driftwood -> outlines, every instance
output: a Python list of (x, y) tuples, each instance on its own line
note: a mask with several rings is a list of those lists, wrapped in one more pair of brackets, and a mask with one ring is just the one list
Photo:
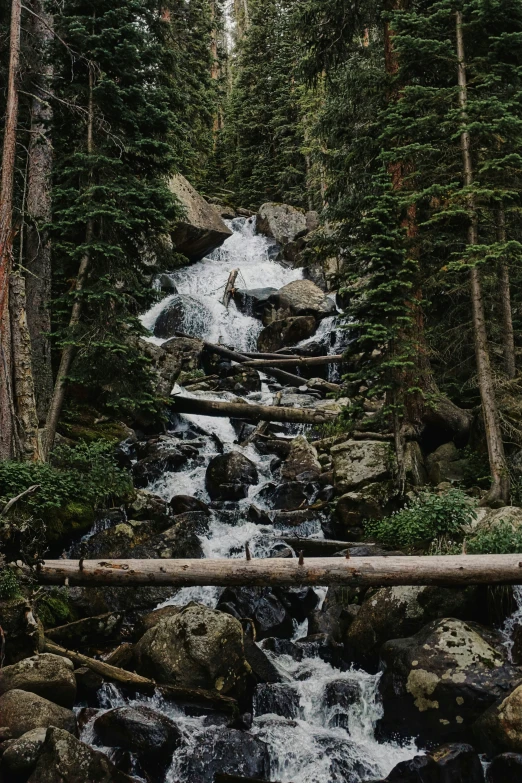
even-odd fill
[(256, 369), (268, 366), (306, 366), (325, 365), (333, 363), (340, 363), (344, 359), (342, 355), (333, 355), (310, 357), (283, 357), (264, 359), (255, 359), (245, 362), (246, 365)]
[(263, 421), (276, 422), (286, 422), (316, 424), (332, 422), (336, 419), (338, 414), (330, 411), (307, 408), (297, 408), (269, 406), (245, 403), (216, 401), (199, 398), (192, 398), (175, 395), (170, 398), (173, 412), (179, 413), (237, 418), (257, 422)]
[(65, 657), (82, 666), (86, 666), (106, 679), (111, 680), (145, 693), (153, 693), (156, 689), (166, 698), (176, 701), (192, 703), (202, 703), (217, 709), (235, 712), (237, 705), (236, 700), (207, 690), (194, 688), (194, 689), (172, 686), (161, 685), (150, 679), (129, 671), (65, 648), (44, 637), (42, 651)]
[(227, 282), (222, 302), (225, 307), (228, 308), (231, 298), (234, 292), (234, 288), (236, 279), (238, 274), (239, 269), (235, 269), (230, 272)]
[(144, 585), (193, 586), (211, 585), (222, 586), (328, 585), (333, 584), (360, 586), (417, 585), (438, 585), (453, 586), (477, 584), (522, 584), (522, 554), (504, 555), (400, 556), (341, 558), (306, 558), (301, 566), (296, 559), (260, 558), (244, 559), (134, 559), (78, 560), (48, 560), (41, 564), (35, 574), (41, 584), (64, 584), (66, 579), (70, 585), (109, 585), (132, 586)]
[[(239, 444), (244, 447), (255, 440), (259, 436), (264, 434), (270, 423), (270, 422), (265, 420), (260, 422), (252, 433), (245, 439)], [(272, 407), (277, 407), (280, 403), (282, 395), (281, 391), (276, 393), (274, 399), (274, 403)]]

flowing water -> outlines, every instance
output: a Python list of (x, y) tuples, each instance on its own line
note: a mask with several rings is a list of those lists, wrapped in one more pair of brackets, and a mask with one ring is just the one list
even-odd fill
[[(270, 779), (284, 783), (356, 783), (385, 776), (399, 761), (412, 757), (417, 750), (414, 744), (379, 743), (374, 734), (381, 711), (377, 690), (378, 676), (355, 670), (341, 670), (322, 659), (313, 644), (301, 645), (288, 643), (289, 649), (279, 653), (267, 648), (267, 654), (281, 674), (283, 685), (266, 687), (281, 688), (281, 698), (291, 698), (293, 709), (290, 718), (275, 714), (261, 691), (255, 699), (253, 725), (248, 733), (267, 744), (270, 757)], [(278, 287), (302, 277), (302, 270), (289, 268), (277, 262), (274, 242), (256, 234), (254, 219), (239, 218), (229, 223), (234, 232), (223, 246), (195, 265), (173, 272), (171, 276), (178, 292), (192, 297), (196, 301), (195, 315), (189, 313), (183, 328), (188, 333), (243, 350), (255, 349), (257, 336), (262, 326), (259, 320), (239, 312), (232, 301), (228, 310), (220, 302), (230, 269), (239, 268), (238, 285), (245, 288)], [(149, 489), (167, 499), (179, 494), (188, 494), (209, 502), (205, 487), (205, 472), (208, 461), (220, 451), (240, 450), (257, 465), (260, 484), (251, 487), (247, 498), (238, 502), (236, 510), (213, 511), (208, 532), (201, 538), (204, 556), (217, 558), (243, 557), (247, 541), (254, 556), (268, 556), (277, 544), (277, 536), (286, 533), (322, 538), (321, 516), (288, 530), (269, 523), (259, 525), (248, 520), (246, 513), (252, 503), (271, 514), (263, 497), (263, 487), (273, 479), (270, 468), (273, 455), (263, 456), (252, 445), (242, 448), (236, 443), (237, 433), (229, 420), (199, 416), (183, 416), (177, 432), (193, 423), (207, 433), (202, 460), (187, 464), (181, 471), (164, 473)], [(115, 686), (104, 685), (100, 694), (101, 707), (107, 709), (129, 703), (149, 705), (175, 719), (182, 728), (185, 744), (176, 752), (164, 783), (189, 783), (195, 779), (211, 783), (213, 771), (194, 773), (189, 760), (214, 730), (203, 717), (186, 717), (181, 709), (157, 696), (129, 701)], [(195, 600), (215, 608), (222, 590), (213, 586), (179, 589), (165, 604), (184, 604)], [(314, 339), (331, 352), (339, 352), (342, 338), (334, 330), (336, 317), (323, 320)], [(151, 331), (158, 316), (171, 300), (170, 295), (153, 307), (143, 318), (143, 322)], [(273, 396), (264, 382), (261, 391), (245, 397), (269, 403)], [(331, 698), (332, 689), (347, 689), (351, 696), (347, 703)], [(294, 642), (307, 634), (306, 621), (299, 626), (295, 621)], [(94, 742), (91, 720), (83, 730), (84, 741)], [(327, 590), (317, 589), (322, 601)], [(197, 392), (211, 399), (212, 393)]]

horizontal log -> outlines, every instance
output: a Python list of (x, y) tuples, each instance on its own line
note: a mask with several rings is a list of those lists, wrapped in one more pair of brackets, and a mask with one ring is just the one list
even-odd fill
[(230, 417), (257, 422), (262, 421), (319, 424), (333, 422), (339, 414), (328, 411), (318, 410), (311, 408), (297, 408), (251, 404), (246, 403), (215, 401), (201, 398), (192, 398), (175, 395), (170, 398), (173, 412), (197, 415), (204, 415), (220, 417)]
[(285, 359), (292, 359), (301, 358), (300, 355), (294, 354), (289, 350), (287, 351), (282, 351), (277, 353), (255, 352), (249, 352), (243, 351), (243, 355), (249, 359), (269, 359), (273, 358), (278, 359), (282, 358)]
[(329, 553), (333, 554), (351, 547), (357, 547), (361, 546), (368, 547), (375, 547), (374, 543), (320, 539), (281, 536), (276, 536), (274, 540), (282, 541), (296, 551), (303, 550), (305, 554), (316, 555), (325, 555)]
[(342, 558), (308, 558), (300, 565), (297, 559), (260, 558), (244, 559), (112, 559), (100, 560), (48, 560), (38, 566), (37, 578), (40, 583), (47, 584), (91, 585), (106, 585), (135, 586), (139, 585), (204, 586), (329, 585), (334, 584), (358, 586), (419, 585), (522, 584), (522, 554), (504, 555), (402, 556)]
[(245, 365), (256, 369), (268, 366), (306, 366), (325, 365), (333, 363), (341, 363), (344, 355), (331, 355), (311, 357), (300, 357), (292, 358), (282, 357), (274, 359), (255, 359), (245, 362)]

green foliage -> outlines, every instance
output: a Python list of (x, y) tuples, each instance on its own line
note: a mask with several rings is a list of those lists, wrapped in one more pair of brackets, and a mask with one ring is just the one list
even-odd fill
[(38, 597), (38, 616), (46, 629), (59, 626), (78, 619), (77, 614), (68, 601), (67, 590), (59, 588), (52, 588)]
[(462, 535), (462, 526), (471, 523), (476, 517), (473, 501), (462, 490), (452, 489), (444, 493), (424, 492), (409, 502), (406, 507), (381, 520), (371, 520), (365, 523), (365, 533), (386, 545), (396, 548), (412, 549), (425, 546), (437, 539)]
[(522, 553), (522, 529), (514, 529), (510, 523), (501, 520), (490, 529), (483, 530), (466, 540), (466, 550), (468, 554), (515, 554)]
[(3, 600), (14, 598), (20, 595), (20, 586), (17, 578), (11, 568), (7, 567), (0, 568), (0, 599)]

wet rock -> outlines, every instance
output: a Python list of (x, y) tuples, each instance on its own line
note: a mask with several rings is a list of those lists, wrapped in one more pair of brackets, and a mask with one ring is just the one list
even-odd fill
[(177, 752), (175, 767), (178, 776), (193, 783), (213, 783), (216, 773), (226, 773), (249, 778), (268, 779), (270, 763), (267, 745), (262, 741), (244, 732), (224, 727), (212, 727), (194, 737), (194, 744)]
[(460, 453), (452, 441), (441, 446), (429, 455), (426, 459), (426, 463), (429, 479), (432, 484), (437, 485), (443, 482), (462, 482), (465, 477), (465, 471), (468, 464), (467, 460), (462, 458)]
[(206, 489), (212, 500), (236, 500), (246, 497), (248, 493), (248, 485), (258, 484), (258, 472), (254, 463), (238, 451), (216, 456), (210, 460), (206, 473), (205, 480)]
[(206, 202), (203, 198), (181, 174), (176, 174), (169, 180), (169, 187), (181, 203), (184, 209), (184, 216), (176, 225), (171, 234), (171, 238), (177, 252), (184, 254), (192, 261), (197, 261), (221, 245), (233, 233), (223, 221), (215, 206)]
[(89, 668), (85, 666), (84, 667), (80, 667), (75, 670), (75, 676), (77, 687), (77, 695), (79, 700), (84, 701), (90, 701), (97, 697), (97, 693), (104, 682), (103, 676), (93, 671)]
[(138, 520), (152, 520), (162, 522), (169, 514), (169, 505), (163, 498), (145, 489), (138, 489), (132, 502), (126, 509), (128, 518)]
[(245, 289), (247, 290), (237, 289), (234, 293), (234, 301), (237, 307), (242, 313), (259, 318), (263, 318), (265, 311), (271, 312), (272, 307), (269, 301), (270, 297), (277, 293), (277, 289), (272, 287), (254, 289)]
[(503, 699), (489, 708), (478, 720), (475, 726), (475, 733), (490, 754), (506, 751), (522, 753), (522, 684), (513, 690)]
[(412, 759), (401, 762), (393, 769), (385, 780), (385, 783), (440, 783), (440, 773), (434, 760), (428, 756), (417, 756)]
[(256, 638), (260, 640), (270, 636), (280, 636), (289, 639), (293, 633), (293, 625), (292, 618), (288, 610), (269, 587), (231, 587), (224, 590), (217, 608), (229, 613), (238, 618), (248, 618), (254, 621), (256, 632)]
[(277, 309), (279, 317), (298, 316), (312, 316), (317, 320), (333, 315), (336, 311), (335, 303), (316, 285), (310, 280), (296, 280), (284, 286), (270, 297), (270, 302), (274, 304)]
[(59, 783), (138, 783), (138, 781), (117, 770), (105, 755), (92, 749), (61, 728), (52, 726), (48, 730), (34, 769), (27, 783), (58, 783), (57, 773), (59, 773)]
[(170, 437), (163, 436), (147, 443), (145, 449), (141, 449), (140, 457), (144, 454), (133, 466), (132, 470), (135, 487), (144, 488), (150, 483), (162, 476), (165, 471), (177, 471), (188, 461), (198, 456), (198, 449), (188, 443), (184, 443)]
[(201, 302), (186, 294), (176, 294), (171, 297), (158, 317), (153, 330), (154, 336), (164, 339), (174, 337), (176, 332), (186, 332), (197, 335), (203, 334), (207, 325), (211, 319), (211, 314)]
[(94, 729), (102, 744), (111, 747), (118, 747), (136, 753), (146, 762), (158, 761), (161, 765), (169, 761), (175, 749), (179, 746), (181, 738), (181, 732), (177, 725), (169, 718), (147, 707), (129, 707), (125, 706), (109, 710), (95, 720)]
[(244, 636), (244, 643), (245, 657), (249, 665), (257, 683), (279, 683), (284, 679), (276, 667), (271, 661), (266, 654), (254, 641), (247, 632)]
[(361, 697), (361, 692), (357, 683), (345, 680), (337, 680), (327, 683), (325, 690), (324, 703), (328, 711), (327, 716), (327, 722), (330, 727), (340, 727), (349, 730), (349, 716), (346, 714), (350, 707), (358, 701)]
[(174, 524), (166, 530), (147, 539), (133, 548), (133, 556), (137, 558), (201, 558), (203, 554), (199, 536), (205, 533), (208, 528), (208, 516), (205, 512), (197, 511), (192, 511), (177, 515), (173, 518)]
[(212, 689), (227, 693), (237, 686), (247, 671), (243, 643), (243, 632), (240, 622), (228, 614), (195, 604), (186, 607), (177, 615), (164, 619), (144, 634), (135, 647), (137, 671), (153, 678), (158, 682), (167, 684)]
[(16, 689), (12, 689), (0, 696), (0, 726), (8, 728), (14, 738), (20, 737), (27, 732), (37, 728), (46, 728), (50, 726), (56, 726), (70, 732), (76, 732), (76, 719), (73, 712), (33, 693)]
[(8, 774), (13, 776), (15, 780), (23, 776), (27, 777), (34, 767), (43, 744), (45, 740), (47, 728), (38, 728), (24, 734), (17, 739), (12, 739), (3, 744), (3, 751), (0, 769)]
[(184, 495), (174, 495), (169, 502), (170, 509), (173, 515), (176, 515), (194, 511), (205, 513), (206, 515), (210, 515), (210, 509), (204, 502), (192, 496)]
[(436, 762), (440, 775), (440, 783), (484, 783), (484, 773), (480, 759), (476, 751), (473, 746), (461, 743), (452, 743), (441, 746), (434, 751), (430, 752), (430, 756)]
[(156, 282), (159, 287), (161, 291), (167, 294), (178, 293), (176, 286), (173, 279), (171, 275), (167, 273), (161, 273), (156, 277)]
[(470, 737), (472, 724), (498, 698), (507, 694), (520, 680), (520, 672), (505, 661), (501, 653), (490, 642), (500, 645), (499, 639), (480, 626), (450, 618), (433, 621), (412, 637), (392, 640), (382, 645), (381, 654), (383, 674), (379, 685), (384, 708), (383, 729), (405, 736), (418, 736), (434, 741), (460, 740)]
[(356, 617), (346, 633), (345, 642), (348, 657), (355, 663), (372, 672), (378, 671), (380, 647), (391, 639), (410, 636), (420, 630), (427, 623), (437, 618), (448, 617), (471, 620), (477, 619), (479, 614), (478, 588), (472, 587), (464, 589), (454, 588), (404, 586), (383, 588), (372, 592), (365, 599)]
[(343, 643), (346, 632), (360, 608), (357, 602), (361, 601), (364, 594), (360, 587), (330, 586), (321, 610), (313, 612), (309, 620), (309, 634), (324, 634), (329, 642), (333, 642), (338, 645)]
[(392, 450), (390, 444), (379, 441), (361, 441), (349, 440), (343, 443), (332, 446), (331, 451), (334, 469), (334, 485), (338, 491), (348, 492), (369, 483), (391, 478), (392, 460)]
[(292, 481), (279, 484), (270, 495), (271, 504), (276, 510), (291, 511), (302, 507), (308, 505), (315, 493), (316, 489), (313, 484), (296, 481)]
[(76, 683), (73, 664), (69, 659), (47, 653), (43, 653), (25, 659), (17, 663), (0, 669), (0, 695), (14, 689), (30, 692), (48, 699), (64, 707), (72, 707), (76, 697)]
[(257, 686), (254, 696), (254, 711), (256, 716), (269, 713), (279, 715), (286, 718), (294, 718), (299, 716), (299, 695), (296, 689), (291, 685), (284, 683), (276, 684), (262, 684)]
[(257, 215), (256, 228), (257, 232), (273, 238), (280, 244), (284, 245), (295, 240), (298, 236), (306, 233), (308, 229), (305, 214), (299, 210), (289, 205), (272, 202), (267, 202), (260, 207)]
[(316, 608), (320, 600), (318, 595), (312, 587), (289, 587), (285, 588), (278, 588), (275, 591), (281, 602), (288, 610), (292, 617), (299, 622), (303, 622)]
[(308, 481), (316, 479), (321, 472), (321, 466), (317, 457), (317, 452), (313, 445), (303, 436), (298, 436), (292, 440), (290, 447), (290, 451), (281, 468), (281, 474), (282, 478), (288, 481)]
[[(301, 341), (313, 335), (317, 326), (315, 318), (311, 316), (296, 316), (275, 320), (263, 328), (258, 337), (257, 343), (258, 351), (263, 352), (272, 353), (286, 346), (292, 346)], [(307, 380), (303, 379), (303, 385)]]
[(487, 769), (486, 778), (487, 783), (522, 783), (522, 754), (514, 753), (504, 753), (495, 757)]

